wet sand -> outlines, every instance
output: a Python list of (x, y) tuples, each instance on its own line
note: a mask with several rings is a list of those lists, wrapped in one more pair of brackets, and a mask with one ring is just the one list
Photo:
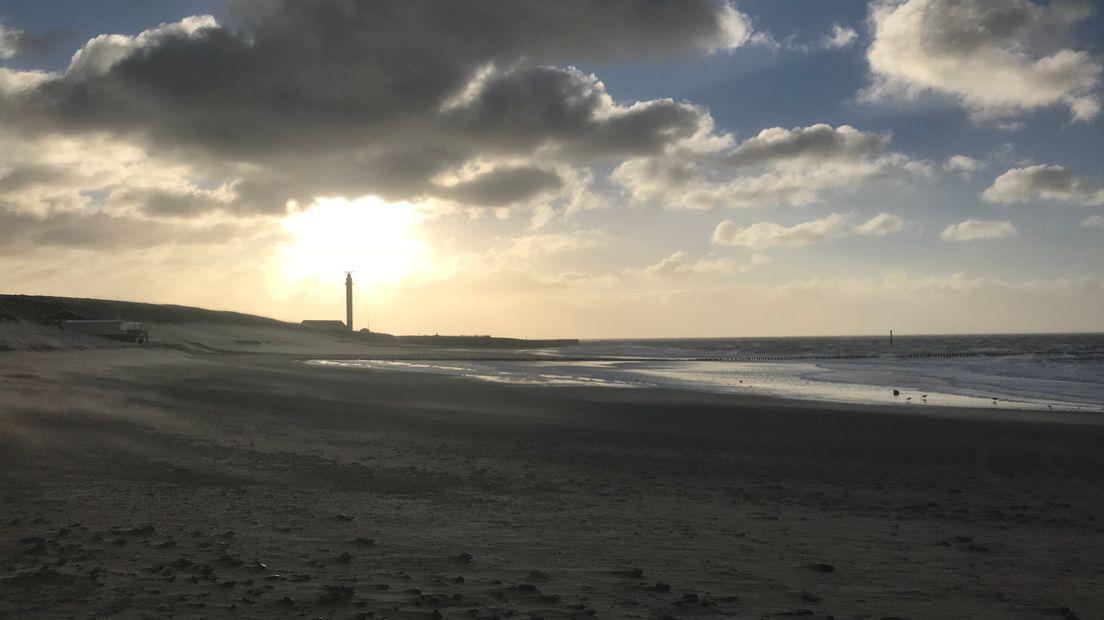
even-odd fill
[(498, 385), (426, 374), (313, 367), (280, 353), (112, 349), (0, 353), (0, 617), (493, 618), (1099, 618), (1104, 615), (1104, 425), (1100, 416), (844, 406), (653, 390)]

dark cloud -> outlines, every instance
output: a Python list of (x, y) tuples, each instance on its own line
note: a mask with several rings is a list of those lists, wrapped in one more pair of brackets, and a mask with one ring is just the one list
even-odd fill
[(438, 195), (469, 204), (484, 206), (504, 206), (533, 196), (542, 192), (560, 188), (564, 182), (553, 172), (537, 168), (521, 167), (510, 167), (497, 169), (478, 176), (473, 179), (437, 190)]
[(63, 212), (44, 217), (13, 211), (0, 205), (0, 254), (23, 254), (28, 251), (45, 248), (84, 249), (104, 251), (120, 251), (153, 247), (168, 244), (201, 245), (222, 243), (248, 234), (248, 229), (242, 226), (223, 224), (190, 228), (179, 228), (167, 223), (98, 212)]
[(510, 153), (527, 152), (544, 145), (552, 146), (574, 161), (599, 157), (618, 157), (648, 155), (659, 152), (664, 146), (692, 136), (701, 129), (707, 113), (694, 105), (666, 100), (655, 100), (628, 106), (616, 106), (598, 79), (574, 69), (540, 66), (521, 68), (491, 77), (471, 93), (469, 98), (450, 107), (441, 120), (447, 131), (460, 133), (457, 137), (466, 140), (477, 140), (487, 148)]
[[(288, 198), (307, 202), (312, 196), (377, 194), (390, 198), (415, 198), (433, 193), (435, 176), (475, 159), (500, 156), (531, 157), (538, 150), (551, 157), (621, 157), (653, 154), (700, 129), (706, 113), (695, 106), (663, 100), (618, 107), (594, 76), (548, 64), (728, 49), (744, 44), (751, 32), (747, 18), (721, 0), (564, 0), (553, 2), (396, 0), (373, 2), (346, 0), (239, 0), (235, 6), (241, 22), (235, 31), (200, 16), (150, 30), (135, 37), (95, 37), (78, 52), (67, 72), (0, 102), (0, 120), (29, 132), (105, 132), (145, 144), (160, 155), (197, 165), (224, 180), (240, 178), (238, 210), (248, 213), (280, 211)], [(451, 194), (456, 199), (497, 205), (525, 199), (525, 186), (537, 193), (548, 185), (498, 181)], [(149, 206), (150, 212), (178, 214), (190, 211), (185, 205), (163, 200)]]
[(889, 141), (889, 135), (862, 131), (847, 125), (842, 125), (836, 128), (826, 124), (817, 124), (812, 126), (794, 128), (789, 130), (777, 127), (763, 130), (758, 135), (743, 142), (725, 156), (726, 161), (734, 166), (773, 164), (784, 162), (830, 161), (838, 159), (853, 160), (871, 156), (883, 152)]
[(70, 171), (62, 167), (39, 164), (13, 165), (8, 171), (0, 175), (0, 195), (11, 192), (17, 192), (33, 187), (46, 185), (65, 184), (71, 183), (75, 177)]
[(171, 191), (163, 189), (133, 188), (125, 188), (111, 193), (108, 201), (113, 205), (120, 205), (132, 207), (149, 216), (163, 218), (186, 218), (197, 217), (220, 209), (226, 206), (226, 200), (221, 200), (216, 192), (203, 190)]

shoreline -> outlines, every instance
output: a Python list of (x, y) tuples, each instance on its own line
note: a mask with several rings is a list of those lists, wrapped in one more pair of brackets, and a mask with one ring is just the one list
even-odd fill
[[(710, 393), (732, 397), (753, 396), (803, 402), (921, 409), (935, 407), (970, 410), (1060, 412), (1093, 414), (1104, 412), (1104, 403), (1023, 397), (993, 388), (986, 390), (990, 396), (978, 396), (979, 390), (948, 391), (940, 387), (919, 388), (906, 386), (913, 377), (886, 386), (826, 377), (847, 367), (833, 368), (822, 363), (783, 361), (779, 362), (707, 361), (659, 358), (622, 359), (602, 358), (598, 363), (609, 373), (595, 374), (591, 366), (594, 362), (572, 358), (520, 358), (465, 355), (450, 352), (432, 355), (325, 356), (301, 358), (300, 363), (336, 368), (432, 374), (510, 385), (631, 389), (671, 389), (694, 393)], [(724, 368), (734, 377), (744, 376), (749, 382), (723, 384), (695, 381), (692, 369), (711, 365)], [(774, 386), (763, 387), (762, 370), (766, 368), (793, 370), (800, 364), (809, 365)], [(680, 374), (649, 372), (648, 367), (677, 367), (686, 369)], [(899, 387), (900, 395), (888, 396)], [(867, 367), (886, 372), (891, 369)], [(924, 396), (912, 404), (912, 398)]]

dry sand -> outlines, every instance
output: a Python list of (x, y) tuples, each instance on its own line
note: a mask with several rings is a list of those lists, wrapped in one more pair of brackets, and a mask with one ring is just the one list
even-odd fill
[[(144, 348), (49, 342), (45, 331), (23, 347), (53, 351), (0, 351), (0, 618), (126, 617), (375, 618), (786, 618), (1104, 618), (1104, 425), (1092, 415), (884, 410), (653, 390), (507, 386), (424, 374), (311, 367), (299, 362), (318, 342), (309, 337), (179, 327), (170, 346)], [(346, 344), (329, 343), (325, 352), (347, 354)]]

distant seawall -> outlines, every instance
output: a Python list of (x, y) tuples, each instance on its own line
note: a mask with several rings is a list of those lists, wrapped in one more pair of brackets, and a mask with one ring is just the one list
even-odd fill
[(557, 348), (578, 345), (579, 339), (543, 339), (535, 340), (486, 336), (448, 336), (434, 335), (432, 336), (397, 336), (396, 340), (403, 343), (439, 347), (506, 349)]
[[(927, 353), (922, 352), (898, 354), (886, 353), (879, 354), (801, 355), (664, 356), (633, 356), (603, 355), (589, 356), (565, 355), (546, 356), (524, 355), (473, 355), (441, 353), (396, 353), (369, 355), (330, 356), (325, 359), (340, 360), (387, 361), (409, 362), (422, 361), (545, 362), (571, 363), (608, 362), (776, 362), (842, 360), (895, 360), (918, 359), (998, 358), (1015, 357), (1068, 358), (1096, 359), (1100, 357), (1098, 353), (1071, 354), (1067, 352), (1043, 351), (1026, 352), (1002, 351), (991, 352)], [(577, 341), (565, 340), (535, 341), (494, 338), (490, 340), (510, 340), (527, 345), (514, 347), (487, 344), (484, 348), (545, 348), (567, 346), (564, 344), (547, 344), (542, 347), (533, 343), (562, 343), (577, 344)], [(478, 348), (470, 345), (455, 344), (450, 346), (469, 348)]]

